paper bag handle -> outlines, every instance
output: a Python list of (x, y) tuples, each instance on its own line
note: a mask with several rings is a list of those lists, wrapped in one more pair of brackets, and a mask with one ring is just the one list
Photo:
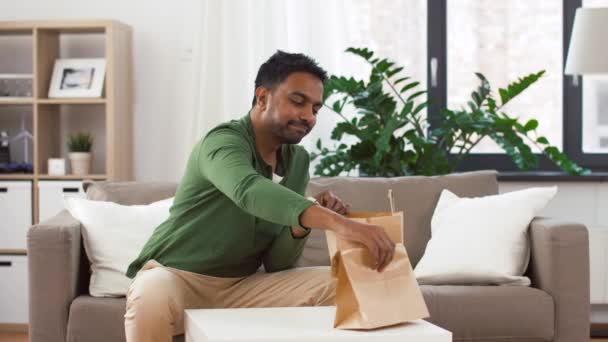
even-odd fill
[(392, 189), (388, 189), (388, 196), (391, 213), (392, 214), (396, 213), (395, 212), (394, 198), (393, 194)]

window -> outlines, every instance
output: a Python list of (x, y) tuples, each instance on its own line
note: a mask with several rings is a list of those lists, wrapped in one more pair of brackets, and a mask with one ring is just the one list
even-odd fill
[[(545, 70), (545, 75), (529, 89), (507, 105), (505, 112), (526, 121), (532, 118), (539, 119), (538, 132), (580, 165), (596, 171), (608, 171), (608, 77), (586, 77), (576, 86), (571, 75), (563, 76), (564, 64), (576, 9), (581, 6), (608, 6), (608, 0), (527, 1), (523, 0), (498, 1), (492, 0), (385, 0), (380, 7), (374, 0), (350, 0), (336, 19), (339, 28), (344, 30), (344, 36), (334, 40), (337, 46), (369, 47), (380, 56), (389, 58), (405, 67), (405, 71), (416, 80), (427, 82), (428, 96), (431, 101), (426, 114), (432, 126), (436, 126), (441, 119), (440, 110), (444, 108), (458, 109), (465, 106), (478, 82), (474, 72), (481, 72), (488, 78), (495, 91), (528, 74)], [(494, 142), (489, 139), (477, 145), (470, 155), (465, 157), (459, 170), (468, 170), (490, 168), (502, 171), (518, 171), (516, 165)], [(364, 78), (368, 75), (365, 63), (353, 56), (341, 55), (334, 58), (335, 64), (330, 66), (332, 73)], [(313, 146), (318, 137), (327, 138), (337, 119), (330, 112), (319, 116), (319, 130), (308, 138), (307, 146)], [(541, 171), (560, 171), (557, 167), (538, 151)]]
[[(473, 72), (480, 72), (487, 77), (494, 89), (495, 98), (499, 98), (497, 88), (503, 87), (525, 75), (542, 70), (547, 70), (541, 79), (520, 96), (505, 106), (505, 112), (526, 121), (533, 118), (539, 120), (539, 134), (547, 137), (552, 144), (562, 148), (562, 39), (555, 39), (562, 36), (562, 3), (558, 1), (490, 1), (468, 0), (447, 0), (447, 106), (452, 109), (465, 107), (472, 91), (479, 85), (479, 80)], [(490, 139), (486, 137), (471, 151), (481, 153), (499, 153), (503, 150)]]
[[(426, 32), (427, 22), (427, 0), (383, 0), (381, 6), (374, 0), (347, 0), (341, 8), (342, 14), (335, 18), (337, 25), (341, 30), (340, 34), (330, 48), (333, 52), (331, 60), (321, 64), (336, 75), (352, 76), (357, 79), (368, 80), (370, 67), (362, 58), (343, 52), (349, 47), (366, 47), (374, 51), (377, 57), (387, 58), (404, 67), (403, 73), (422, 84), (420, 89), (424, 89), (427, 79), (426, 69), (427, 57), (427, 36)], [(323, 108), (317, 117), (318, 122), (315, 128), (301, 143), (310, 151), (316, 151), (316, 141), (320, 138), (326, 142), (331, 135), (331, 131), (340, 118), (328, 109)], [(349, 136), (345, 136), (343, 142), (348, 144), (356, 142), (356, 138)], [(313, 169), (318, 160), (312, 162)], [(326, 146), (331, 147), (331, 143)]]
[[(560, 148), (575, 162), (594, 171), (608, 171), (608, 77), (595, 77), (585, 76), (582, 85), (576, 85), (572, 76), (563, 76), (563, 69), (576, 9), (582, 6), (597, 6), (608, 7), (608, 0), (595, 0), (531, 1), (517, 0), (499, 2), (488, 0), (428, 0), (428, 57), (430, 62), (436, 61), (436, 77), (429, 67), (429, 97), (435, 101), (428, 113), (434, 123), (441, 119), (439, 112), (441, 108), (462, 106), (476, 83), (472, 73), (479, 70), (488, 77), (493, 87), (503, 86), (525, 74), (543, 69), (547, 72), (539, 81), (507, 107), (506, 113), (526, 119), (533, 117), (539, 119), (539, 133), (547, 136), (552, 144)], [(491, 141), (479, 145), (474, 152), (466, 157), (459, 170), (492, 168), (502, 171), (518, 171), (516, 164)], [(545, 157), (540, 155), (539, 171), (559, 171), (557, 167)]]

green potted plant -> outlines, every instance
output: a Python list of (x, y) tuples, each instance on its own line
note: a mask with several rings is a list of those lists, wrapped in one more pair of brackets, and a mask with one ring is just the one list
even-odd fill
[[(320, 159), (315, 168), (315, 175), (333, 176), (358, 170), (361, 175), (387, 177), (409, 175), (433, 175), (449, 173), (455, 170), (464, 158), (485, 136), (495, 141), (515, 163), (519, 169), (525, 170), (537, 167), (538, 159), (531, 147), (536, 147), (565, 172), (576, 175), (590, 172), (575, 164), (544, 137), (537, 134), (538, 121), (533, 119), (525, 122), (504, 112), (504, 106), (543, 76), (544, 70), (525, 76), (494, 93), (487, 79), (481, 73), (475, 73), (481, 83), (472, 93), (466, 107), (457, 110), (443, 109), (438, 125), (431, 127), (427, 117), (420, 115), (430, 102), (419, 100), (427, 91), (419, 89), (420, 83), (402, 74), (403, 69), (387, 59), (374, 56), (374, 52), (364, 48), (349, 48), (345, 50), (362, 58), (372, 66), (368, 80), (357, 80), (352, 77), (330, 76), (325, 86), (324, 105), (343, 119), (334, 127), (331, 136), (335, 146), (324, 146), (319, 138), (317, 142), (317, 151), (311, 154), (313, 159)], [(355, 137), (355, 142), (349, 145), (342, 140), (344, 136)]]
[(75, 175), (85, 175), (89, 174), (92, 159), (91, 152), (93, 141), (92, 135), (88, 133), (76, 133), (68, 137), (67, 145), (71, 167), (71, 173)]

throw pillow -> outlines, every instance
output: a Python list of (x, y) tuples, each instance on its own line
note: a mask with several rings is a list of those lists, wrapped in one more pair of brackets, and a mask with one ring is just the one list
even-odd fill
[(125, 295), (132, 280), (125, 275), (128, 266), (137, 256), (156, 227), (169, 217), (169, 210), (173, 201), (173, 197), (146, 205), (135, 205), (127, 206), (105, 201), (95, 201), (79, 198), (66, 196), (63, 201), (66, 208), (74, 218), (81, 222), (84, 245), (91, 267), (91, 275), (89, 289), (90, 294), (95, 297), (117, 297)]
[(421, 259), (415, 268), (415, 273), (420, 284), (443, 285), (530, 285), (530, 279), (523, 276), (528, 266), (530, 250), (527, 232), (530, 222), (548, 203), (556, 195), (557, 187), (533, 188), (490, 196), (474, 198), (461, 198), (447, 190), (443, 190), (434, 212), (431, 222), (431, 238)]

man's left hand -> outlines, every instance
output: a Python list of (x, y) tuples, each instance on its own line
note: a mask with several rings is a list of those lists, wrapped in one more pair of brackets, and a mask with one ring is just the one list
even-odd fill
[(313, 197), (319, 202), (320, 205), (333, 211), (340, 214), (345, 215), (349, 212), (349, 205), (345, 203), (332, 192), (328, 190), (320, 193)]

